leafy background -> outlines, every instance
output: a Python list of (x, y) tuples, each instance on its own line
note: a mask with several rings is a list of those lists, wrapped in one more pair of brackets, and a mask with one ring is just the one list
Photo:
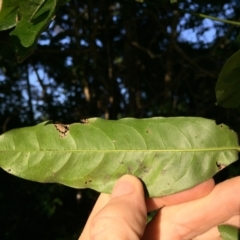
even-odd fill
[[(81, 118), (100, 117), (108, 119), (118, 119), (124, 117), (134, 117), (139, 118), (157, 116), (198, 116), (214, 119), (219, 123), (226, 123), (239, 134), (239, 110), (225, 109), (215, 105), (216, 99), (214, 90), (218, 76), (226, 60), (240, 48), (236, 39), (239, 34), (239, 27), (229, 24), (204, 19), (185, 12), (190, 11), (199, 12), (213, 16), (236, 21), (240, 21), (240, 9), (239, 1), (227, 1), (223, 0), (211, 1), (180, 1), (172, 5), (167, 1), (151, 0), (142, 2), (120, 0), (116, 1), (72, 0), (58, 9), (55, 17), (47, 30), (39, 36), (36, 48), (32, 55), (18, 63), (12, 43), (13, 36), (8, 34), (14, 29), (8, 29), (0, 32), (0, 119), (1, 133), (13, 128), (27, 126), (49, 119), (66, 123), (79, 122)], [(98, 194), (94, 191), (73, 189), (55, 184), (42, 184), (26, 181), (12, 176), (0, 170), (0, 213), (0, 239), (77, 239)], [(239, 162), (215, 176), (217, 181), (239, 174)], [(22, 11), (26, 11), (23, 6)]]

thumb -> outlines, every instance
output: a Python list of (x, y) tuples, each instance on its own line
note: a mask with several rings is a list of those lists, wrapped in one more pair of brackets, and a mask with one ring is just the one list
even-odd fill
[(129, 175), (125, 175), (119, 179), (114, 187), (113, 191), (111, 195), (110, 200), (103, 208), (100, 212), (98, 212), (92, 220), (90, 224), (90, 239), (99, 240), (115, 239), (116, 240), (126, 240), (131, 239), (136, 240), (140, 239), (143, 234), (144, 229), (146, 224), (146, 217), (147, 213), (144, 196), (144, 192), (142, 184), (138, 178)]

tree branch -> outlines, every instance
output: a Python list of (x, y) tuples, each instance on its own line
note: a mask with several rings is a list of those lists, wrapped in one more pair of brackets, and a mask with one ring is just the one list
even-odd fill
[(155, 58), (161, 58), (162, 56), (163, 55), (159, 54), (156, 55), (151, 52), (151, 50), (145, 48), (137, 43), (138, 42), (133, 41), (132, 44), (134, 46), (137, 48), (138, 48), (143, 51), (147, 53), (148, 54), (150, 58), (154, 59)]

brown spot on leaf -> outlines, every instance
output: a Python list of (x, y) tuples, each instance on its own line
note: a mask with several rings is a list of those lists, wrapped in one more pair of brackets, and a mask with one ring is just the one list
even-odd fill
[(92, 182), (92, 179), (91, 178), (85, 181), (85, 185), (86, 185)]
[(130, 166), (127, 167), (128, 173), (129, 174), (133, 173), (132, 172), (132, 167)]
[(149, 171), (150, 170), (146, 167), (144, 167), (144, 173), (148, 173)]
[(161, 175), (165, 175), (166, 171), (166, 169), (163, 169), (161, 173)]

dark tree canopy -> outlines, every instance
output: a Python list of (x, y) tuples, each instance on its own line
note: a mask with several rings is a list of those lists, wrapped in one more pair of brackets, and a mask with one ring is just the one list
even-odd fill
[[(42, 33), (34, 52), (20, 64), (16, 62), (9, 35), (10, 30), (0, 32), (0, 119), (1, 133), (13, 128), (29, 125), (48, 119), (67, 123), (78, 122), (83, 118), (92, 117), (102, 117), (108, 119), (118, 119), (124, 117), (144, 118), (154, 116), (200, 116), (214, 119), (218, 122), (224, 122), (240, 133), (239, 122), (240, 116), (238, 111), (221, 108), (215, 105), (216, 99), (214, 90), (219, 73), (224, 63), (239, 47), (236, 41), (240, 29), (233, 25), (202, 18), (189, 12), (202, 13), (215, 17), (237, 21), (240, 19), (240, 8), (236, 1), (231, 0), (205, 1), (180, 1), (175, 5), (166, 0), (147, 0), (143, 2), (131, 0), (110, 1), (102, 0), (72, 0), (57, 11), (56, 16), (46, 31)], [(77, 202), (78, 191), (57, 185), (43, 185), (14, 178), (1, 171), (0, 205), (1, 214), (6, 219), (1, 219), (0, 224), (4, 230), (0, 235), (1, 239), (18, 239), (22, 237), (38, 239), (76, 239), (93, 204), (97, 194), (90, 191), (82, 191), (82, 199)]]

